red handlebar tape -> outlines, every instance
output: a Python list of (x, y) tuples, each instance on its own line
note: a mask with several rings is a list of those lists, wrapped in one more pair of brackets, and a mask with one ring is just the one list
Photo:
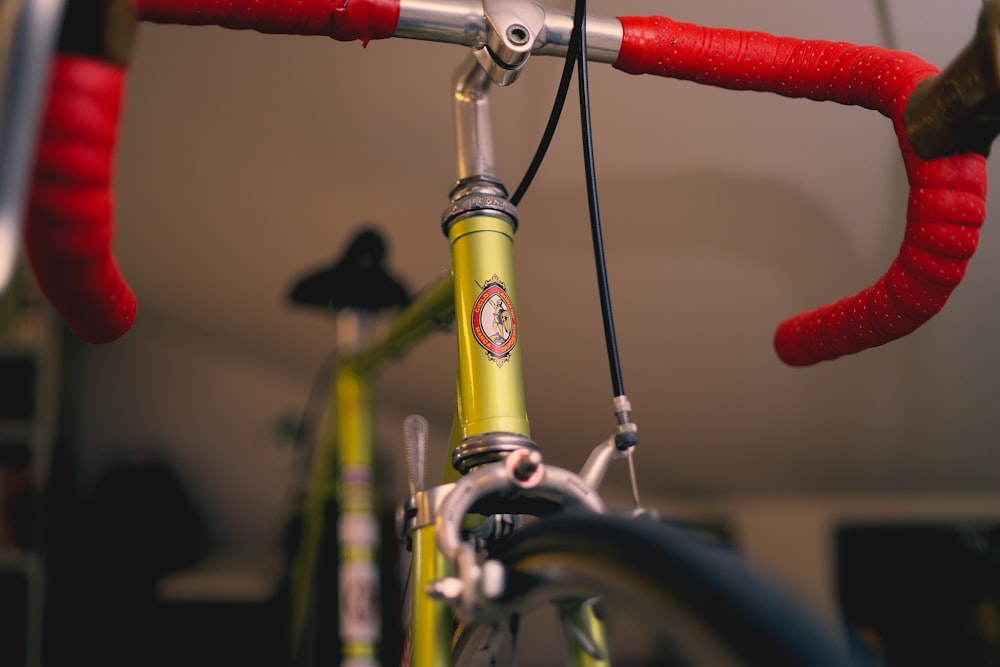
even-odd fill
[[(121, 67), (85, 56), (57, 55), (53, 65), (24, 234), (26, 252), (42, 291), (77, 337), (91, 343), (109, 342), (127, 332), (136, 315), (136, 298), (123, 279), (112, 253), (113, 219), (112, 176), (125, 73)], [(368, 40), (391, 37), (399, 17), (399, 0), (135, 0), (135, 5), (141, 20), (252, 29), (268, 33), (323, 35), (340, 40)]]
[[(616, 67), (631, 74), (648, 73), (734, 89), (759, 91), (857, 105), (878, 111), (893, 121), (910, 186), (906, 229), (900, 252), (884, 276), (860, 293), (784, 321), (775, 334), (775, 346), (781, 359), (792, 365), (807, 365), (883, 344), (913, 331), (942, 308), (952, 290), (963, 277), (985, 217), (986, 167), (982, 155), (967, 155), (924, 161), (914, 154), (901, 119), (907, 98), (917, 83), (938, 70), (910, 54), (843, 43), (777, 37), (763, 33), (705, 28), (660, 17), (621, 18), (625, 34)], [(56, 60), (37, 161), (25, 234), (28, 257), (48, 298), (80, 338), (94, 342), (112, 341), (127, 330), (135, 315), (135, 301), (111, 254), (112, 208), (110, 186), (124, 75), (120, 68), (84, 57), (62, 55)], [(140, 18), (148, 21), (223, 26), (272, 33), (327, 35), (339, 40), (368, 40), (392, 36), (399, 16), (399, 0), (135, 0)]]
[(135, 297), (122, 278), (111, 252), (113, 227), (111, 185), (114, 152), (124, 81), (123, 69), (88, 57), (61, 55), (54, 61), (47, 105), (44, 114), (24, 235), (27, 256), (42, 291), (73, 332), (82, 340), (95, 343), (109, 342), (126, 332), (134, 320), (136, 309)]
[(883, 344), (912, 332), (937, 312), (964, 276), (968, 261), (978, 245), (979, 229), (985, 220), (986, 172), (985, 157), (974, 154), (924, 161), (916, 155), (907, 138), (901, 117), (913, 86), (939, 70), (911, 54), (844, 43), (777, 37), (765, 33), (705, 28), (660, 17), (621, 18), (625, 36), (616, 67), (632, 74), (647, 73), (733, 89), (773, 92), (784, 96), (832, 101), (873, 109), (892, 119), (910, 186), (905, 234), (900, 251), (887, 272), (875, 284), (854, 295), (791, 318), (780, 324), (773, 339), (778, 356), (789, 365), (808, 365)]
[(365, 46), (371, 40), (391, 37), (395, 31), (399, 16), (399, 0), (134, 0), (140, 20), (160, 23), (219, 26), (234, 29), (249, 29), (272, 34), (325, 35), (341, 41), (361, 40)]

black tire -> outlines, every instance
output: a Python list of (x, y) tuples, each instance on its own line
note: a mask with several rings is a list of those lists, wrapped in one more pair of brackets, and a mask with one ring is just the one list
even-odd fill
[[(491, 665), (485, 644), (518, 645), (516, 663), (520, 667), (562, 664), (561, 627), (558, 621), (542, 630), (546, 621), (531, 610), (599, 596), (597, 610), (609, 632), (608, 646), (613, 665), (748, 665), (756, 667), (839, 667), (864, 664), (838, 629), (832, 628), (757, 573), (731, 551), (688, 530), (648, 519), (586, 515), (544, 519), (522, 531), (491, 556), (507, 566), (507, 587), (494, 616), (458, 631), (454, 649), (455, 665)], [(513, 639), (509, 631), (511, 617), (520, 619)], [(540, 630), (543, 636), (534, 642), (523, 635)], [(628, 621), (618, 620), (617, 610), (627, 610)], [(505, 664), (506, 656), (497, 651), (496, 664)], [(625, 630), (627, 635), (616, 640), (616, 631)], [(616, 654), (622, 646), (627, 656), (620, 658)], [(508, 636), (497, 643), (497, 633)]]

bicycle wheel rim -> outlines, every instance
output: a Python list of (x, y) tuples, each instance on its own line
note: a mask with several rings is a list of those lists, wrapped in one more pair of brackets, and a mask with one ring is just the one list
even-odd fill
[[(564, 605), (569, 601), (600, 597), (611, 626), (615, 610), (628, 610), (627, 633), (643, 627), (641, 652), (626, 643), (627, 664), (660, 665), (739, 665), (759, 667), (791, 666), (828, 667), (857, 664), (844, 637), (733, 554), (685, 530), (649, 520), (587, 515), (546, 519), (524, 531), (493, 556), (507, 566), (508, 586), (503, 598), (480, 621), (460, 629), (455, 641), (455, 665), (489, 665), (492, 652), (483, 648), (508, 642), (507, 619), (551, 604)], [(536, 655), (537, 643), (518, 652), (517, 664), (522, 667), (554, 663), (556, 657)], [(612, 637), (607, 646), (613, 657), (622, 645)]]

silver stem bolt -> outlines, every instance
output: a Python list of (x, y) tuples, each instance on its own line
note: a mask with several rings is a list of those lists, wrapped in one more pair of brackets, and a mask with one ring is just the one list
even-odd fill
[(528, 43), (530, 36), (530, 32), (526, 26), (518, 23), (515, 23), (508, 26), (506, 30), (506, 36), (509, 41), (516, 46), (523, 46)]

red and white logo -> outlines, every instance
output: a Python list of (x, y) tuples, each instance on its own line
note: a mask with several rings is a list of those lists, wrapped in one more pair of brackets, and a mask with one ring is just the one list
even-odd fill
[(488, 356), (500, 367), (507, 361), (517, 341), (517, 323), (512, 302), (502, 281), (495, 274), (482, 286), (482, 290), (473, 307), (471, 322), (473, 333), (477, 341), (485, 350)]

